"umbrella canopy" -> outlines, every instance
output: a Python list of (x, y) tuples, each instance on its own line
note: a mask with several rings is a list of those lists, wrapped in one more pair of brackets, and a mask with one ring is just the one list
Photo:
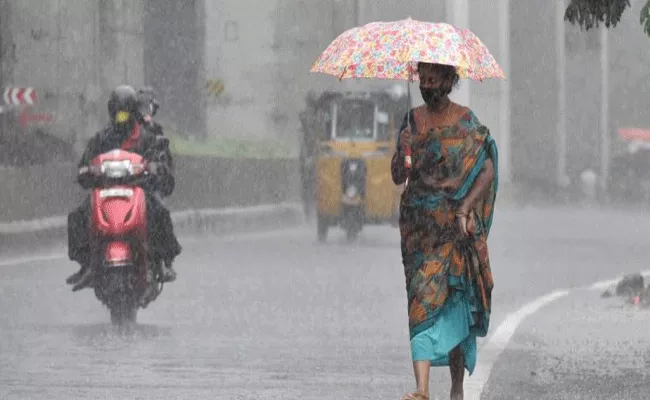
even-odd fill
[(504, 73), (482, 41), (471, 30), (459, 28), (447, 23), (436, 23), (419, 21), (410, 18), (402, 20), (387, 22), (375, 22), (347, 30), (337, 37), (314, 62), (310, 72), (334, 75), (340, 79), (353, 78), (368, 78), (406, 80), (414, 80), (418, 79), (416, 67), (418, 62), (437, 63), (455, 66), (461, 78), (465, 78), (480, 81), (490, 78), (505, 79)]

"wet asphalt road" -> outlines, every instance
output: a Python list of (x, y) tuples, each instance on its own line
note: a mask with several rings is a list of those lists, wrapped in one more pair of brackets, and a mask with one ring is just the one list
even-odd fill
[[(63, 281), (77, 267), (62, 257), (14, 263), (0, 262), (0, 399), (360, 399), (396, 399), (413, 387), (408, 341), (405, 289), (396, 228), (370, 226), (355, 245), (345, 245), (343, 233), (333, 229), (328, 245), (317, 245), (313, 227), (295, 229), (227, 238), (184, 238), (184, 252), (177, 261), (178, 281), (166, 286), (161, 297), (138, 315), (139, 323), (132, 332), (117, 332), (110, 326), (107, 312), (88, 290), (73, 295)], [(620, 299), (601, 300), (597, 291), (577, 290), (524, 320), (495, 365), (482, 399), (643, 399), (650, 393), (650, 341), (644, 333), (650, 331), (650, 313), (619, 308)], [(649, 269), (650, 233), (649, 214), (565, 210), (555, 212), (530, 210), (526, 211), (497, 211), (490, 243), (495, 280), (492, 331), (521, 305), (557, 288), (577, 288), (627, 272)], [(432, 398), (446, 398), (449, 382), (447, 370), (432, 370)]]

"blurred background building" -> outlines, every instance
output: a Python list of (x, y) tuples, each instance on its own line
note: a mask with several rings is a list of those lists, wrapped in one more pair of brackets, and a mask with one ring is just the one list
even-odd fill
[[(194, 137), (221, 136), (295, 140), (297, 153), (299, 130), (298, 114), (309, 90), (364, 88), (388, 88), (406, 83), (369, 81), (339, 82), (334, 77), (309, 75), (309, 67), (321, 51), (339, 34), (353, 26), (377, 20), (414, 19), (451, 22), (472, 29), (482, 39), (505, 70), (509, 80), (462, 84), (454, 99), (470, 105), (495, 136), (500, 149), (502, 182), (521, 181), (547, 191), (573, 185), (585, 169), (593, 169), (601, 179), (614, 170), (618, 154), (626, 156), (629, 143), (619, 140), (617, 129), (627, 127), (648, 128), (646, 88), (647, 42), (636, 18), (644, 1), (634, 1), (618, 26), (609, 32), (599, 29), (583, 32), (562, 20), (567, 2), (438, 0), (382, 0), (268, 0), (261, 2), (227, 0), (126, 0), (84, 1), (0, 0), (0, 87), (35, 87), (40, 100), (32, 111), (51, 115), (52, 121), (30, 122), (27, 127), (12, 123), (5, 108), (2, 138), (18, 130), (24, 136), (36, 132), (78, 147), (107, 120), (105, 101), (111, 88), (124, 82), (137, 86), (150, 85), (157, 90), (161, 106), (160, 119), (169, 130)], [(413, 102), (422, 101), (414, 85)]]

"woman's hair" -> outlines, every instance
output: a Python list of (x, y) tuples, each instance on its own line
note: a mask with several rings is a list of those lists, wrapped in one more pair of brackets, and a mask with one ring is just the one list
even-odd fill
[(418, 74), (424, 66), (431, 69), (440, 75), (443, 81), (450, 83), (450, 88), (454, 88), (459, 84), (460, 77), (455, 67), (450, 65), (440, 64), (435, 63), (417, 62), (417, 68)]

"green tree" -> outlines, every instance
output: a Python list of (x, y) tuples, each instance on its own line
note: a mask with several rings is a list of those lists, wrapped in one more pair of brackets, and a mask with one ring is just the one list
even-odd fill
[[(599, 23), (604, 23), (607, 28), (616, 26), (626, 8), (631, 6), (629, 0), (571, 0), (571, 1), (565, 12), (565, 19), (575, 25), (576, 24), (587, 30), (599, 26)], [(640, 22), (646, 35), (650, 36), (650, 0), (648, 0), (642, 9), (640, 15)]]

